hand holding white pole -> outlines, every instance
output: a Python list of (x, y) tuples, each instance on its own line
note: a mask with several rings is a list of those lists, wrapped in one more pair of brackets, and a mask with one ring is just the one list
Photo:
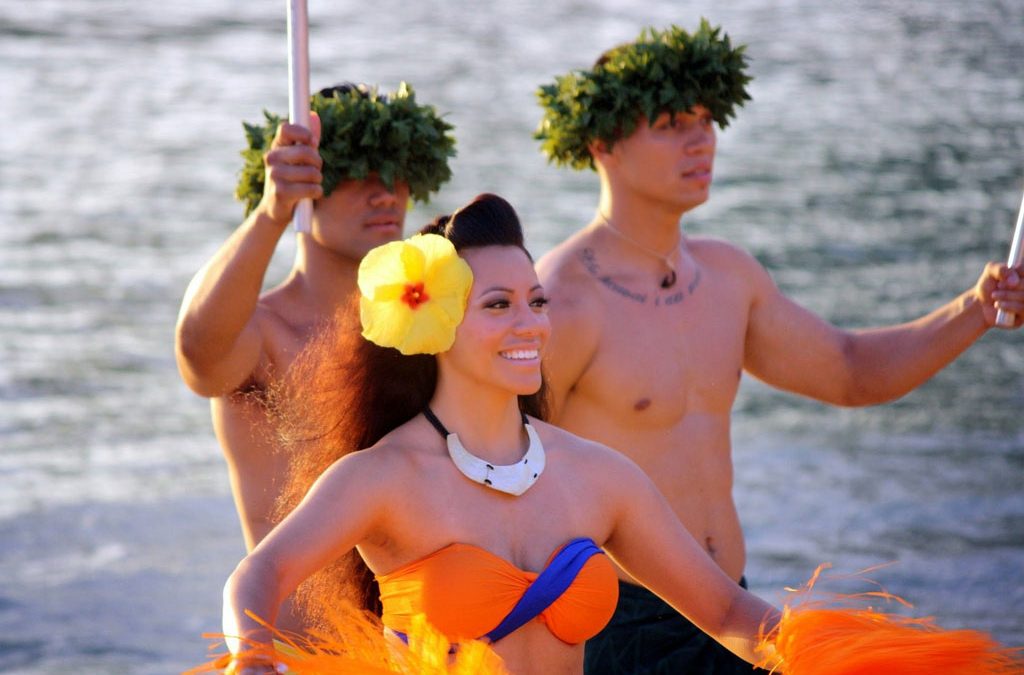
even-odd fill
[[(289, 53), (289, 122), (309, 129), (310, 123), (309, 63), (308, 52), (308, 17), (306, 0), (288, 0), (287, 26)], [(312, 203), (311, 199), (303, 199), (296, 206), (293, 218), (293, 224), (296, 231), (308, 233), (311, 225)]]
[[(1024, 259), (1024, 226), (1024, 198), (1022, 198), (1022, 202), (1016, 222), (1015, 229), (1009, 253), (1007, 265), (1012, 268), (1020, 266)], [(1013, 313), (1001, 309), (998, 310), (995, 322), (996, 326), (1007, 328), (1013, 326), (1015, 321), (1015, 317)]]

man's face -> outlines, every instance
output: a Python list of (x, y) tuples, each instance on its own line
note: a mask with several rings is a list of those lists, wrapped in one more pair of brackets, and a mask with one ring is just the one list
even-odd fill
[(688, 111), (672, 114), (662, 113), (649, 125), (645, 117), (639, 120), (636, 130), (629, 136), (617, 142), (602, 158), (610, 176), (643, 197), (670, 205), (674, 208), (691, 209), (707, 200), (711, 181), (716, 139), (713, 118), (705, 107), (698, 105)]
[(330, 195), (317, 201), (314, 210), (312, 233), (314, 240), (320, 245), (344, 256), (359, 260), (372, 248), (401, 238), (409, 199), (409, 187), (404, 183), (397, 182), (390, 191), (377, 175), (372, 175), (364, 180), (344, 180), (337, 185)]

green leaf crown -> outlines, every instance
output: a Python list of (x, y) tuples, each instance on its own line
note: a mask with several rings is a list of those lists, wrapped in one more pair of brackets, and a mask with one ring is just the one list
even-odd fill
[[(397, 181), (407, 183), (412, 199), (423, 202), (452, 176), (447, 160), (455, 155), (455, 139), (449, 132), (454, 128), (442, 119), (431, 106), (417, 104), (413, 88), (403, 81), (397, 90), (389, 95), (379, 93), (376, 88), (348, 87), (335, 88), (328, 97), (318, 92), (311, 97), (311, 109), (317, 113), (321, 122), (320, 154), (323, 161), (323, 192), (326, 197), (344, 179), (364, 180), (372, 173), (376, 173), (390, 190)], [(265, 124), (243, 124), (249, 147), (241, 152), (244, 162), (236, 189), (236, 198), (246, 203), (246, 215), (255, 208), (263, 194), (265, 178), (264, 156), (284, 118), (264, 110)]]
[(689, 110), (696, 104), (706, 107), (720, 127), (725, 128), (738, 107), (750, 99), (745, 86), (752, 78), (745, 73), (747, 64), (743, 46), (732, 47), (729, 37), (703, 19), (698, 30), (691, 34), (674, 25), (663, 31), (646, 27), (636, 41), (613, 48), (589, 70), (580, 70), (556, 77), (554, 83), (539, 87), (536, 94), (545, 113), (534, 136), (551, 162), (576, 169), (595, 168), (587, 145), (599, 139), (610, 149), (616, 141), (633, 133), (641, 114), (650, 124), (662, 113), (672, 114)]

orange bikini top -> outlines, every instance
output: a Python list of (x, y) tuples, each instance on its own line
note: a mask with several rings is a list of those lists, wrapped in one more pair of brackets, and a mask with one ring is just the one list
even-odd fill
[(408, 633), (413, 615), (421, 614), (453, 643), (484, 637), (496, 641), (518, 626), (536, 617), (559, 639), (569, 644), (578, 644), (598, 633), (610, 620), (618, 601), (618, 580), (613, 566), (592, 540), (581, 538), (573, 540), (554, 553), (541, 573), (523, 571), (511, 563), (477, 546), (461, 543), (453, 543), (389, 574), (378, 576), (385, 626), (400, 634)]

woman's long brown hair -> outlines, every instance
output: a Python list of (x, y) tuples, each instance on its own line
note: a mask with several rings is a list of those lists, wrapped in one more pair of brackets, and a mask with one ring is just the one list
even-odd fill
[[(403, 355), (395, 349), (377, 346), (362, 337), (358, 316), (358, 296), (342, 308), (297, 359), (280, 385), (271, 391), (270, 403), (284, 452), (289, 453), (290, 470), (277, 505), (278, 520), (291, 511), (325, 470), (344, 455), (375, 445), (383, 436), (418, 415), (428, 404), (436, 388), (438, 367), (435, 355)], [(380, 615), (379, 590), (372, 574), (354, 550), (304, 581), (296, 593), (296, 604), (313, 626), (326, 631), (329, 627), (322, 622), (332, 604), (347, 600)], [(513, 208), (502, 198), (484, 193), (450, 216), (440, 216), (421, 231), (439, 234), (451, 240), (457, 250), (487, 246), (515, 246), (526, 252), (521, 225)], [(521, 411), (542, 420), (549, 416), (544, 385), (536, 394), (518, 397)]]

